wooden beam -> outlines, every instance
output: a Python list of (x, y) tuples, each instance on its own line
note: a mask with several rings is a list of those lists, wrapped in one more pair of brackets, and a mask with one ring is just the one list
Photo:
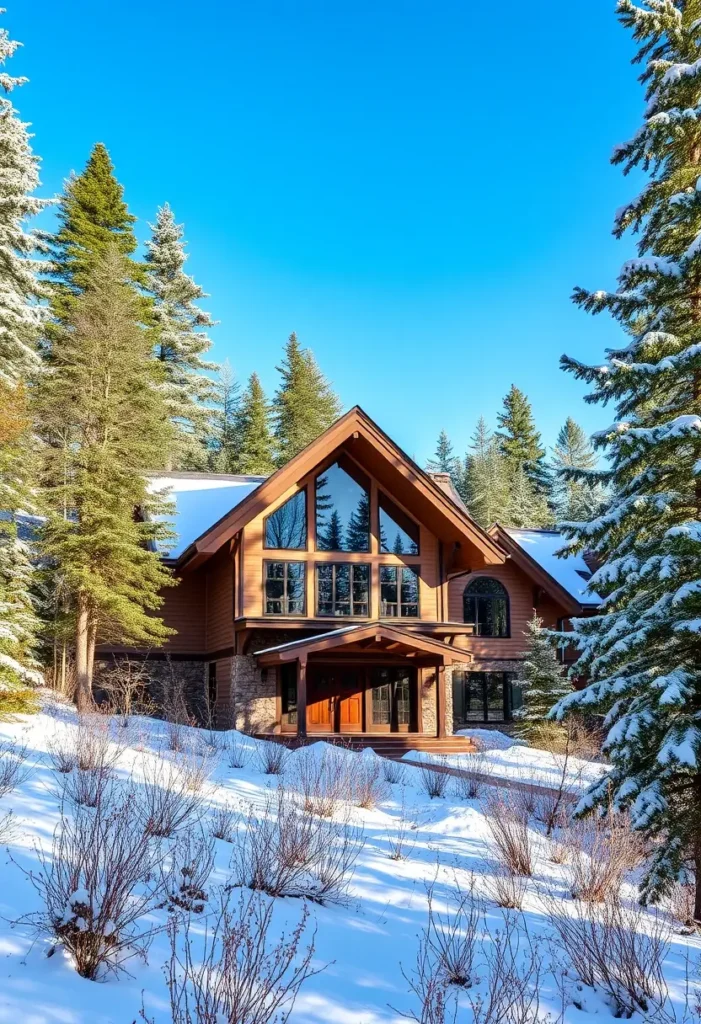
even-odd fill
[(301, 738), (306, 738), (307, 734), (307, 664), (306, 657), (302, 657), (298, 660), (297, 677), (297, 735)]

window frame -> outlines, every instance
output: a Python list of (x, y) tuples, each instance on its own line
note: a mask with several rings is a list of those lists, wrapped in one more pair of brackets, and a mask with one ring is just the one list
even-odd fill
[[(307, 596), (306, 592), (307, 572), (307, 564), (306, 560), (282, 559), (263, 559), (262, 588), (263, 612), (264, 616), (277, 619), (284, 618), (306, 617), (307, 611)], [(290, 599), (287, 595), (288, 565), (299, 565), (303, 566), (302, 581), (302, 611), (291, 611), (272, 612), (267, 609), (268, 599), (266, 585), (268, 581), (267, 566), (280, 564), (284, 566), (284, 573), (282, 578), (283, 586), (283, 596), (279, 598), (273, 598), (269, 600), (279, 600), (288, 604)]]
[[(482, 677), (479, 684), (482, 709), (482, 718), (467, 718), (463, 715), (461, 719), (456, 719), (455, 724), (461, 727), (469, 727), (480, 723), (491, 724), (506, 724), (514, 722), (514, 699), (513, 690), (517, 682), (517, 673), (507, 670), (486, 671), (465, 669), (459, 669), (454, 673), (453, 686), (458, 685), (464, 689), (470, 685), (468, 681), (468, 676), (478, 676)], [(500, 677), (500, 683), (502, 695), (502, 717), (490, 716), (489, 695), (489, 677)], [(453, 696), (453, 707), (458, 703)]]
[[(420, 586), (421, 574), (421, 565), (412, 563), (404, 564), (379, 563), (378, 584), (379, 589), (378, 598), (380, 619), (406, 619), (415, 620), (421, 618), (421, 590)], [(382, 572), (386, 569), (391, 569), (395, 571), (397, 592), (397, 602), (385, 602), (394, 605), (398, 608), (398, 615), (389, 615), (383, 612), (382, 585)], [(401, 580), (398, 574), (406, 570), (415, 573), (417, 584), (417, 602), (402, 602), (401, 597)], [(402, 605), (416, 605), (416, 615), (405, 615), (401, 614)]]
[[(368, 619), (370, 614), (372, 595), (372, 570), (371, 563), (347, 561), (316, 561), (314, 565), (314, 579), (315, 617), (329, 619), (357, 618)], [(331, 602), (332, 606), (336, 606), (336, 571), (338, 567), (349, 567), (350, 571), (349, 588), (349, 612), (345, 614), (337, 614), (333, 611), (329, 613), (322, 613), (319, 609), (319, 570), (323, 567), (332, 567), (332, 595)], [(365, 613), (357, 613), (353, 610), (355, 602), (353, 596), (354, 581), (353, 574), (355, 568), (365, 568), (367, 572), (367, 599), (365, 603), (367, 609)]]
[[(358, 476), (349, 471), (348, 464), (343, 464), (341, 457), (336, 457), (322, 469), (315, 471), (311, 484), (313, 488), (313, 496), (312, 500), (314, 519), (313, 527), (314, 551), (334, 555), (338, 554), (347, 555), (370, 555), (372, 548), (372, 489), (370, 479), (358, 468)], [(345, 548), (333, 549), (319, 546), (318, 499), (318, 481), (334, 467), (338, 467), (343, 472), (360, 488), (367, 494), (368, 504), (368, 519), (367, 548), (360, 550), (353, 550)], [(362, 475), (364, 482), (357, 478)]]
[[(263, 537), (263, 549), (267, 551), (308, 551), (309, 547), (308, 509), (307, 486), (306, 484), (284, 501), (282, 502), (264, 516), (262, 529)], [(298, 495), (302, 495), (303, 506), (304, 510), (304, 544), (297, 547), (281, 547), (268, 544), (267, 529), (268, 520), (280, 510), (289, 502), (300, 496)]]
[[(475, 577), (465, 584), (462, 595), (463, 605), (463, 621), (467, 624), (472, 624), (475, 628), (475, 637), (483, 638), (489, 640), (503, 640), (511, 638), (511, 621), (509, 592), (501, 580), (487, 574), (483, 574)], [(505, 604), (506, 630), (504, 634), (487, 634), (479, 632), (479, 617), (477, 613), (474, 619), (468, 619), (466, 609), (468, 598), (476, 601), (475, 609), (478, 613), (478, 601), (493, 602), (503, 600)], [(498, 584), (503, 592), (503, 596), (483, 594), (468, 594), (469, 588), (479, 580), (489, 580)]]

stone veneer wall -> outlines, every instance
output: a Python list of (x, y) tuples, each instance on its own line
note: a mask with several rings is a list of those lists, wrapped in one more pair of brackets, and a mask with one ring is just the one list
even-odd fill
[[(167, 702), (167, 694), (175, 686), (182, 685), (187, 709), (199, 723), (205, 724), (207, 717), (207, 663), (202, 661), (194, 661), (159, 659), (147, 659), (146, 663), (149, 680), (149, 690), (152, 698), (161, 709)], [(109, 661), (103, 658), (96, 660), (94, 675), (94, 687), (99, 693), (101, 672), (114, 666), (116, 658), (109, 657)]]
[(276, 672), (270, 668), (264, 673), (256, 667), (255, 657), (251, 655), (234, 655), (231, 660), (231, 727), (249, 733), (272, 732), (277, 724), (276, 717), (277, 706), (276, 697)]
[[(438, 730), (436, 692), (437, 688), (436, 671), (432, 669), (423, 669), (422, 674), (422, 680), (420, 684), (420, 691), (423, 731), (428, 735), (436, 735)], [(445, 669), (446, 725), (446, 735), (452, 735), (454, 726), (453, 719), (452, 667), (447, 665)]]

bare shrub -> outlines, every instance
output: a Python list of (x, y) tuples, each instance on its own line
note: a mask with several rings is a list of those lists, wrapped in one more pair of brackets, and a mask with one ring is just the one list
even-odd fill
[(352, 762), (346, 752), (329, 745), (325, 745), (321, 750), (308, 747), (296, 751), (294, 755), (294, 783), (303, 798), (305, 811), (325, 817), (332, 817), (342, 802), (350, 800), (353, 786), (353, 776), (357, 768), (357, 760)]
[(646, 1012), (665, 1001), (666, 992), (662, 966), (669, 946), (669, 929), (660, 915), (651, 914), (638, 905), (627, 907), (614, 897), (597, 904), (577, 902), (570, 905), (572, 914), (563, 913), (561, 901), (542, 895), (541, 899), (549, 920), (581, 981), (588, 986), (600, 986), (612, 1000), (617, 1016), (630, 1017), (637, 1009)]
[(203, 799), (201, 792), (193, 791), (187, 774), (182, 772), (177, 765), (169, 761), (162, 760), (157, 762), (145, 764), (142, 792), (138, 807), (138, 811), (145, 833), (151, 836), (169, 837), (194, 823), (200, 816)]
[(109, 800), (113, 784), (113, 774), (110, 769), (98, 770), (82, 770), (78, 769), (68, 774), (59, 774), (61, 797), (70, 801), (75, 804), (87, 807), (97, 807), (99, 803)]
[(225, 743), (223, 735), (212, 727), (199, 734), (199, 752), (206, 757), (213, 757), (217, 755), (224, 749)]
[(389, 829), (387, 833), (388, 855), (390, 859), (398, 861), (407, 858), (415, 845), (414, 831), (416, 827), (414, 823), (410, 821), (407, 815), (405, 794), (403, 792), (400, 815), (395, 827)]
[(384, 778), (387, 783), (392, 785), (397, 784), (401, 785), (405, 782), (406, 776), (405, 767), (398, 761), (388, 758), (382, 758), (382, 765)]
[(168, 895), (166, 904), (170, 910), (177, 908), (192, 913), (202, 913), (208, 898), (206, 887), (214, 865), (214, 839), (201, 831), (186, 830), (180, 834), (171, 851), (171, 862), (167, 876)]
[(347, 904), (354, 863), (363, 845), (362, 831), (318, 817), (299, 804), (280, 787), (276, 794), (269, 794), (261, 816), (253, 805), (242, 823), (241, 840), (234, 848), (231, 863), (233, 884), (265, 892), (272, 896), (304, 897), (320, 903)]
[(194, 726), (197, 720), (190, 709), (187, 692), (188, 686), (186, 678), (178, 672), (170, 658), (165, 659), (166, 676), (160, 686), (160, 703), (163, 716), (167, 722), (178, 725)]
[(372, 809), (384, 799), (387, 793), (382, 764), (380, 758), (361, 755), (354, 765), (352, 781), (353, 804), (364, 809)]
[(206, 762), (193, 753), (189, 753), (176, 761), (182, 778), (187, 789), (194, 793), (200, 793), (203, 789), (209, 777), (209, 768)]
[(540, 994), (543, 971), (543, 958), (539, 942), (531, 936), (519, 915), (505, 913), (502, 927), (490, 936), (490, 941), (483, 945), (487, 982), (487, 990), (485, 996), (468, 993), (467, 998), (473, 1013), (474, 1024), (540, 1024)]
[(453, 1024), (457, 1015), (457, 1002), (448, 982), (444, 975), (437, 969), (435, 959), (423, 935), (419, 942), (415, 963), (412, 971), (408, 972), (401, 966), (402, 975), (409, 986), (409, 990), (418, 1004), (417, 1008), (407, 1011), (395, 1010), (403, 1017), (418, 1024)]
[(257, 763), (260, 771), (268, 775), (282, 775), (286, 767), (290, 752), (284, 744), (271, 741), (258, 741), (256, 748)]
[(240, 892), (235, 903), (231, 893), (221, 893), (218, 909), (205, 933), (203, 951), (193, 960), (189, 918), (182, 923), (173, 918), (170, 923), (171, 956), (166, 975), (169, 988), (172, 1024), (205, 1024), (222, 1020), (229, 1024), (267, 1024), (272, 1021), (282, 1024), (287, 1021), (301, 986), (325, 967), (313, 967), (315, 932), (306, 947), (302, 945), (310, 913), (305, 904), (298, 923), (290, 934), (274, 941), (269, 936), (273, 920), (273, 902), (260, 894)]
[(230, 843), (233, 842), (236, 835), (239, 816), (238, 812), (228, 804), (215, 808), (210, 821), (210, 832), (213, 837)]
[(147, 669), (147, 659), (135, 660), (126, 656), (115, 660), (113, 665), (102, 670), (99, 677), (99, 686), (106, 694), (110, 709), (124, 727), (128, 726), (130, 719), (133, 715), (155, 715), (156, 705), (150, 693), (150, 680)]
[(505, 909), (518, 910), (522, 908), (527, 886), (527, 879), (522, 875), (516, 874), (506, 865), (500, 862), (492, 875), (485, 879), (485, 887), (488, 893), (498, 906)]
[(88, 716), (82, 715), (79, 720), (76, 735), (76, 744), (77, 766), (82, 771), (108, 772), (115, 767), (121, 756), (123, 749), (122, 744), (111, 740), (109, 720), (95, 716)]
[(424, 939), (434, 959), (438, 970), (449, 984), (467, 988), (474, 984), (476, 941), (479, 926), (483, 919), (483, 911), (474, 895), (474, 878), (465, 891), (457, 881), (448, 896), (447, 909), (442, 912), (435, 908), (435, 883), (427, 889), (428, 913), (428, 922), (424, 931)]
[(570, 850), (568, 873), (572, 897), (589, 902), (600, 902), (617, 897), (626, 873), (640, 862), (642, 849), (640, 837), (632, 830), (628, 817), (609, 810), (606, 814), (571, 823), (567, 839)]
[(570, 855), (571, 849), (567, 842), (553, 841), (550, 847), (550, 862), (557, 864), (562, 864), (566, 863)]
[(19, 834), (15, 817), (12, 810), (4, 815), (0, 816), (0, 843), (3, 844), (13, 841)]
[(240, 769), (245, 767), (250, 759), (250, 750), (243, 738), (238, 732), (234, 731), (226, 735), (227, 764), (232, 768)]
[(527, 815), (524, 808), (516, 800), (493, 793), (486, 801), (484, 807), (487, 824), (497, 849), (500, 860), (511, 873), (524, 876), (531, 876), (533, 872), (533, 855)]
[(183, 728), (180, 722), (167, 721), (166, 726), (166, 733), (167, 749), (174, 753), (180, 753), (185, 752), (190, 748)]
[(1, 741), (0, 746), (0, 798), (25, 781), (31, 773), (31, 769), (26, 763), (28, 753), (26, 745), (20, 746), (11, 741)]
[(53, 737), (47, 744), (47, 751), (51, 762), (56, 772), (67, 774), (77, 767), (78, 762), (77, 739), (75, 732), (63, 732), (59, 737)]
[[(433, 761), (429, 763), (423, 763), (419, 768), (419, 780), (421, 788), (425, 794), (431, 798), (442, 798), (445, 794), (451, 778), (449, 773), (440, 769), (447, 767), (447, 763), (445, 757), (440, 757), (437, 761)], [(432, 766), (437, 766), (437, 770)]]
[(466, 767), (462, 767), (460, 773), (454, 777), (454, 793), (460, 799), (478, 799), (483, 793), (484, 787), (489, 784), (489, 779), (493, 772), (493, 765), (483, 750), (478, 749), (467, 758)]
[(94, 981), (104, 970), (118, 971), (131, 956), (144, 953), (157, 927), (141, 920), (158, 905), (165, 891), (165, 876), (157, 870), (161, 856), (159, 849), (137, 825), (133, 794), (118, 802), (99, 804), (94, 810), (77, 806), (71, 818), (63, 813), (54, 833), (52, 853), (49, 857), (38, 846), (35, 850), (42, 870), (37, 874), (26, 873), (44, 903), (43, 910), (22, 919), (34, 924), (38, 931), (51, 932), (72, 956), (79, 974)]

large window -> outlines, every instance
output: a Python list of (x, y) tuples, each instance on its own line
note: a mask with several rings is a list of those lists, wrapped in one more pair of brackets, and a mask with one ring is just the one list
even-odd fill
[(268, 561), (264, 562), (265, 612), (270, 615), (305, 615), (305, 573), (306, 567), (304, 562)]
[(417, 567), (380, 566), (380, 617), (419, 617), (419, 571)]
[(521, 705), (521, 688), (514, 680), (514, 674), (505, 672), (475, 672), (455, 671), (453, 677), (453, 707), (454, 725), (461, 726), (476, 722), (500, 722), (512, 720), (513, 710)]
[(369, 484), (349, 460), (345, 460), (342, 466), (340, 462), (335, 463), (317, 477), (315, 498), (316, 518), (316, 550), (331, 551), (369, 552), (370, 507)]
[(317, 564), (316, 571), (317, 603), (317, 616), (367, 616), (369, 604), (369, 566), (347, 563)]
[(394, 667), (374, 669), (372, 676), (372, 724), (408, 730), (411, 725), (412, 700), (411, 695), (411, 670)]
[(265, 548), (301, 550), (307, 547), (306, 490), (301, 490), (268, 516), (264, 520)]
[(385, 495), (380, 490), (378, 494), (379, 514), (380, 551), (384, 553), (393, 553), (399, 555), (419, 555), (419, 526), (407, 516)]
[(463, 599), (464, 622), (474, 623), (476, 635), (486, 637), (509, 637), (509, 605), (507, 592), (504, 587), (498, 580), (484, 576), (475, 579), (465, 587)]

